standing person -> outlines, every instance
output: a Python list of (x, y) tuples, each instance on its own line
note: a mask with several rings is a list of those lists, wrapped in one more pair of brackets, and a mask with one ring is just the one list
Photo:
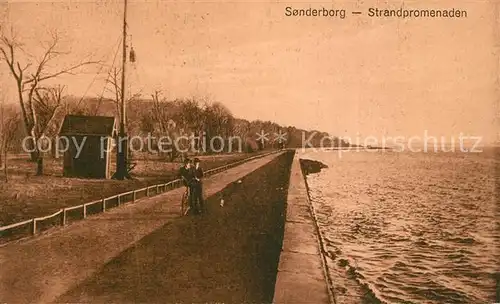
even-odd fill
[(197, 157), (194, 160), (194, 167), (192, 170), (192, 176), (193, 178), (191, 190), (192, 190), (192, 200), (198, 203), (192, 205), (196, 208), (194, 209), (197, 214), (204, 212), (203, 189), (202, 185), (203, 171), (200, 165), (200, 161)]
[(188, 187), (191, 182), (193, 177), (192, 174), (191, 166), (192, 162), (190, 159), (186, 158), (183, 165), (179, 170), (178, 176), (183, 180), (183, 182), (184, 186)]
[(193, 174), (192, 165), (191, 167), (192, 162), (190, 159), (186, 158), (185, 157), (184, 164), (179, 170), (179, 176), (182, 180), (184, 185), (186, 188), (186, 193), (188, 193), (188, 200), (191, 210), (195, 210), (193, 209), (192, 190)]

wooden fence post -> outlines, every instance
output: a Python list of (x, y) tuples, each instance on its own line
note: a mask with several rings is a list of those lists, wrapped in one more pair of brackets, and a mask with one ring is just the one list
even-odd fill
[(85, 220), (87, 211), (86, 208), (86, 204), (83, 204), (83, 217)]
[(118, 195), (117, 198), (117, 203), (119, 207), (121, 203), (121, 195)]
[(64, 208), (62, 212), (62, 226), (65, 226), (66, 224), (66, 208)]
[(136, 192), (134, 189), (133, 194), (133, 202), (135, 202), (136, 198)]
[(106, 212), (106, 200), (104, 197), (102, 200), (102, 204), (103, 208), (102, 206), (103, 212)]
[(36, 219), (33, 219), (32, 222), (32, 235), (35, 235), (36, 233)]
[(146, 189), (146, 196), (150, 197), (149, 196), (149, 185)]
[(156, 194), (159, 194), (159, 185), (156, 185)]

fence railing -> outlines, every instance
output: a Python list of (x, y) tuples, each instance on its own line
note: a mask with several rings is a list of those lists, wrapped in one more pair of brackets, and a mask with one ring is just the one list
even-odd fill
[[(109, 209), (116, 207), (129, 202), (134, 202), (140, 198), (153, 196), (181, 187), (183, 184), (181, 179), (177, 179), (166, 183), (158, 184), (131, 191), (122, 193), (105, 198), (80, 205), (64, 208), (52, 214), (0, 227), (0, 244), (26, 237), (35, 235), (39, 232), (49, 229), (56, 226), (64, 226), (73, 221), (83, 219), (95, 214), (105, 212)], [(237, 161), (212, 169), (206, 171), (204, 175), (208, 176), (213, 175), (234, 167), (246, 162), (275, 153), (280, 151), (271, 151)]]

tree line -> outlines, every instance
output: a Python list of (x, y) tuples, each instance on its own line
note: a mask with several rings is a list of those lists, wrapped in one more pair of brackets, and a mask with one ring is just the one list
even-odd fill
[[(252, 152), (266, 149), (287, 148), (301, 148), (305, 141), (314, 146), (326, 145), (339, 146), (349, 145), (325, 132), (305, 130), (291, 126), (285, 126), (269, 121), (255, 120), (251, 121), (235, 117), (228, 108), (221, 103), (193, 98), (170, 100), (161, 97), (160, 93), (156, 92), (148, 99), (138, 98), (127, 102), (127, 136), (139, 136), (145, 138), (149, 135), (153, 138), (167, 137), (174, 140), (181, 136), (188, 136), (194, 138), (194, 149), (204, 153), (234, 152), (234, 148), (229, 142), (214, 141), (214, 145), (207, 145), (201, 147), (203, 139), (206, 144), (216, 137), (229, 141), (238, 138), (241, 144), (241, 152)], [(47, 91), (53, 90), (60, 93), (56, 94), (47, 93), (45, 102), (35, 104), (39, 119), (37, 128), (44, 130), (44, 135), (54, 141), (66, 115), (116, 116), (119, 122), (115, 100), (104, 98), (82, 98), (69, 95), (61, 96), (60, 85)], [(22, 152), (22, 140), (27, 134), (23, 127), (24, 123), (20, 111), (13, 105), (3, 105), (1, 115), (0, 138), (2, 154), (9, 152), (14, 153)], [(171, 145), (168, 153), (158, 153), (167, 160), (172, 161), (181, 156), (181, 151), (189, 147)], [(184, 145), (193, 145), (191, 140)], [(332, 142), (324, 141), (330, 137)], [(231, 152), (228, 147), (233, 148)]]
[[(36, 144), (42, 138), (55, 139), (65, 116), (69, 114), (110, 116), (121, 117), (120, 109), (121, 91), (119, 85), (120, 70), (112, 66), (107, 66), (101, 62), (89, 59), (83, 59), (62, 67), (54, 68), (61, 57), (69, 54), (61, 49), (59, 37), (55, 31), (49, 40), (45, 42), (39, 54), (28, 54), (22, 42), (12, 29), (9, 34), (0, 29), (0, 68), (6, 68), (10, 77), (17, 96), (13, 102), (7, 103), (1, 95), (0, 124), (0, 163), (5, 163), (7, 152), (16, 153), (21, 152), (23, 138), (29, 136), (35, 140), (26, 142), (30, 145), (30, 159), (38, 164), (36, 171), (38, 175), (43, 174), (43, 160), (45, 156)], [(242, 152), (251, 152), (271, 148), (301, 148), (305, 138), (310, 145), (318, 146), (325, 143), (320, 141), (330, 137), (326, 132), (308, 131), (289, 126), (282, 126), (274, 122), (257, 120), (251, 121), (234, 117), (227, 107), (220, 103), (204, 99), (191, 98), (171, 100), (164, 99), (160, 91), (156, 91), (147, 96), (142, 96), (138, 93), (131, 95), (126, 102), (127, 120), (127, 131), (130, 136), (151, 134), (157, 138), (165, 136), (174, 139), (187, 135), (194, 135), (197, 139), (194, 144), (196, 148), (216, 137), (228, 140), (233, 137), (240, 138)], [(106, 69), (108, 73), (105, 91), (110, 98), (98, 97), (86, 98), (67, 95), (65, 85), (51, 85), (60, 75), (76, 75), (83, 67), (96, 65)], [(231, 146), (228, 142), (218, 141), (215, 145), (205, 146), (202, 153), (229, 152), (226, 148)], [(179, 157), (182, 147), (171, 146), (170, 152), (161, 155), (171, 161)], [(331, 145), (348, 145), (333, 137)], [(281, 138), (276, 138), (276, 134), (282, 134)]]

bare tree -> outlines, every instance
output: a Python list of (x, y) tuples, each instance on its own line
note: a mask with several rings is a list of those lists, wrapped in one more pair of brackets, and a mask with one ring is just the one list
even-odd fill
[(251, 134), (250, 122), (246, 120), (242, 119), (235, 119), (234, 124), (234, 134), (244, 141), (243, 144), (243, 148), (244, 148), (246, 152), (251, 152), (255, 149), (252, 146), (252, 135), (254, 134)]
[(193, 98), (191, 99), (186, 99), (177, 101), (179, 109), (175, 114), (173, 119), (178, 123), (178, 125), (182, 130), (190, 135), (193, 135), (193, 148), (197, 149), (198, 151), (204, 147), (201, 147), (204, 128), (206, 123), (204, 114), (200, 104), (197, 99)]
[(12, 76), (16, 83), (17, 93), (22, 117), (26, 131), (32, 138), (31, 146), (31, 160), (39, 162), (40, 154), (36, 143), (44, 135), (39, 123), (40, 116), (36, 104), (40, 99), (38, 95), (42, 90), (42, 83), (62, 75), (72, 74), (76, 73), (79, 69), (85, 66), (99, 63), (99, 61), (84, 60), (74, 64), (55, 70), (51, 70), (51, 66), (61, 55), (68, 54), (58, 49), (58, 44), (61, 42), (56, 32), (52, 33), (51, 38), (44, 46), (44, 51), (41, 57), (35, 60), (33, 55), (26, 56), (23, 64), (19, 58), (21, 54), (25, 53), (22, 42), (21, 44), (12, 29), (10, 37), (0, 32), (0, 61), (4, 61), (8, 67)]
[[(36, 129), (40, 131), (41, 136), (47, 136), (46, 140), (50, 140), (53, 145), (56, 140), (50, 135), (55, 135), (56, 129), (63, 122), (59, 114), (62, 107), (64, 98), (63, 94), (65, 86), (58, 85), (53, 87), (41, 87), (36, 89), (33, 99), (35, 110), (38, 116)], [(37, 170), (37, 175), (43, 175), (43, 164), (44, 156), (42, 152), (39, 152)], [(40, 145), (43, 143), (48, 144), (48, 142), (41, 141)], [(51, 149), (52, 153), (55, 153), (55, 149)]]
[[(121, 75), (122, 69), (116, 67), (112, 67), (109, 71), (104, 90), (110, 93), (114, 96), (112, 100), (115, 104), (118, 121), (121, 122), (121, 118), (123, 114), (121, 104), (122, 96), (123, 92), (121, 86), (121, 79), (119, 75)], [(133, 94), (129, 98), (125, 98), (124, 102), (127, 109), (131, 102), (139, 99), (142, 93), (138, 92)], [(127, 151), (128, 157), (127, 170), (129, 171), (133, 169), (135, 165), (130, 162), (133, 158), (130, 150)], [(102, 102), (102, 95), (95, 110), (95, 114), (96, 116)], [(125, 120), (125, 130), (128, 130), (127, 125)], [(112, 87), (108, 87), (109, 84)], [(128, 150), (128, 143), (127, 148)]]
[(206, 142), (210, 141), (213, 137), (219, 136), (225, 139), (225, 143), (218, 142), (214, 142), (210, 147), (218, 151), (224, 148), (224, 146), (229, 147), (228, 141), (234, 130), (234, 118), (228, 108), (218, 102), (213, 103), (205, 106), (204, 114), (205, 120), (205, 130)]
[[(120, 70), (115, 67), (110, 69), (106, 83), (105, 91), (106, 91), (114, 95), (113, 98), (116, 108), (116, 113), (118, 113), (118, 117), (121, 117), (121, 110), (120, 106), (121, 94), (122, 92), (120, 86), (120, 79), (119, 81)], [(110, 87), (106, 86), (108, 85), (112, 86)], [(102, 101), (102, 99), (99, 100)]]
[[(156, 136), (160, 137), (167, 136), (172, 141), (178, 135), (176, 131), (177, 125), (169, 108), (172, 110), (171, 104), (163, 99), (160, 99), (161, 92), (157, 90), (151, 95), (153, 102), (153, 106), (150, 113), (153, 127), (153, 132)], [(178, 146), (175, 144), (171, 144), (169, 148), (170, 148), (170, 152), (167, 154), (171, 162), (179, 155)], [(166, 147), (159, 147), (160, 155), (162, 155)]]
[(90, 104), (86, 102), (84, 102), (84, 98), (80, 98), (78, 101), (74, 98), (72, 98), (69, 96), (64, 96), (62, 106), (60, 107), (64, 107), (64, 114), (67, 115), (84, 115), (93, 116), (97, 115), (99, 105), (94, 105), (94, 107)]
[(58, 110), (63, 104), (63, 94), (65, 86), (58, 85), (54, 87), (43, 87), (35, 89), (35, 96), (32, 98), (35, 103), (35, 108), (38, 114), (38, 124), (37, 128), (40, 130), (40, 134), (46, 134), (47, 130), (54, 125), (54, 121)]
[(20, 124), (20, 114), (12, 108), (6, 108), (2, 101), (0, 108), (0, 152), (3, 157), (3, 165), (5, 182), (8, 182), (8, 153), (11, 148), (12, 150), (12, 145), (15, 140), (16, 136), (18, 132), (18, 128)]
[[(118, 119), (120, 119), (122, 114), (120, 105), (122, 92), (121, 87), (121, 79), (120, 77), (121, 73), (121, 69), (116, 67), (112, 67), (109, 71), (106, 83), (105, 91), (113, 95), (113, 101), (116, 106), (116, 113), (118, 113)], [(133, 94), (128, 98), (125, 99), (125, 103), (129, 103), (140, 98), (142, 92), (138, 92)], [(102, 101), (102, 97), (100, 100)]]

